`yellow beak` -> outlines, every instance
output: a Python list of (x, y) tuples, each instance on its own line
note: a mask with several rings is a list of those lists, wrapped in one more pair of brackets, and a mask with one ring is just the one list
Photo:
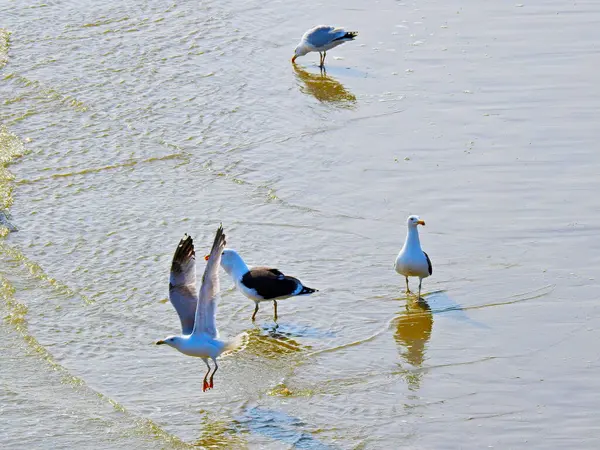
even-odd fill
[(293, 62), (294, 64), (297, 57), (297, 55), (294, 55), (291, 60), (292, 64)]
[(160, 340), (156, 342), (156, 345), (161, 345), (165, 343), (163, 340)]
[(420, 220), (416, 222), (418, 223), (416, 224), (420, 225), (425, 226), (425, 221), (421, 220)]
[(205, 261), (208, 261), (210, 257), (210, 253), (209, 255), (204, 256)]

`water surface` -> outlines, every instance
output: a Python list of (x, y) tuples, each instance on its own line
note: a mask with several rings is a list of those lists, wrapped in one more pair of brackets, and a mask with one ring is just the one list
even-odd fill
[[(595, 192), (600, 192), (597, 65), (600, 7), (596, 2), (535, 2), (523, 4), (469, 2), (334, 2), (303, 9), (290, 2), (145, 2), (56, 0), (47, 3), (0, 1), (0, 49), (0, 139), (2, 223), (19, 229), (0, 240), (1, 395), (3, 448), (180, 448), (194, 445), (263, 448), (598, 448), (598, 337), (599, 210)], [(203, 363), (152, 344), (155, 340), (177, 331), (178, 321), (166, 299), (168, 268), (177, 242), (185, 231), (207, 249), (221, 220), (231, 245), (251, 264), (269, 264), (298, 277), (321, 292), (309, 297), (281, 302), (277, 326), (267, 304), (251, 324), (252, 306), (225, 277), (217, 321), (224, 336), (246, 331), (252, 336), (246, 351), (223, 360), (212, 391), (202, 393)], [(408, 302), (392, 263), (405, 237), (405, 217), (417, 213), (427, 222), (420, 238), (434, 265), (434, 276), (424, 281), (425, 303)], [(315, 54), (290, 62), (291, 52), (304, 30), (321, 21), (359, 30), (359, 38), (328, 53), (326, 73), (320, 73)]]

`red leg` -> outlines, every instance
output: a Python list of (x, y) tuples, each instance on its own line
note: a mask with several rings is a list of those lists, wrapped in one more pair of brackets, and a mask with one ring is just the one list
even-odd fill
[(214, 375), (218, 369), (218, 365), (215, 359), (213, 359), (214, 365), (215, 363), (215, 368), (210, 378), (210, 385), (209, 383), (210, 388), (213, 388), (213, 379)]
[(212, 387), (213, 386), (209, 386), (209, 384), (207, 381), (208, 374), (210, 373), (211, 369), (207, 359), (203, 358), (204, 361), (208, 369), (205, 375), (203, 382), (203, 392), (204, 392)]

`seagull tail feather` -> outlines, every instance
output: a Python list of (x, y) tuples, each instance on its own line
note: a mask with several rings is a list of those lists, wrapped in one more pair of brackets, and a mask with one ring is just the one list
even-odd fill
[(333, 40), (336, 41), (345, 41), (354, 40), (354, 39), (358, 34), (358, 32), (352, 31), (351, 32), (347, 32), (342, 36), (335, 39)]
[(239, 352), (245, 349), (249, 342), (249, 336), (247, 332), (242, 332), (226, 343), (220, 356), (228, 356)]
[(304, 286), (303, 286), (302, 290), (297, 294), (300, 295), (304, 295), (311, 294), (319, 291), (316, 289), (311, 288)]

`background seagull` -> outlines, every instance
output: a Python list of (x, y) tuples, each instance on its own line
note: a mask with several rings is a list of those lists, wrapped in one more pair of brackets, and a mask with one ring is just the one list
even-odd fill
[[(277, 300), (285, 299), (293, 296), (310, 294), (318, 291), (305, 286), (296, 278), (284, 275), (279, 269), (264, 267), (256, 267), (249, 269), (243, 259), (235, 250), (225, 249), (222, 254), (221, 259), (221, 265), (226, 272), (232, 277), (237, 288), (247, 297), (255, 302), (255, 309), (251, 319), (254, 321), (259, 308), (259, 303), (263, 301), (273, 301), (274, 307), (274, 320), (277, 320)], [(205, 258), (212, 258), (211, 254)]]
[(419, 285), (418, 298), (420, 299), (422, 279), (432, 275), (432, 263), (428, 256), (421, 248), (417, 226), (426, 224), (416, 215), (412, 215), (407, 218), (408, 232), (405, 242), (396, 259), (395, 264), (395, 270), (400, 274), (405, 276), (406, 280), (406, 292), (410, 293), (408, 277), (419, 277)]
[[(157, 345), (166, 344), (187, 355), (202, 358), (208, 369), (205, 375), (203, 385), (203, 391), (213, 388), (213, 378), (218, 368), (216, 358), (224, 352), (235, 350), (243, 345), (247, 336), (244, 332), (228, 343), (217, 339), (218, 335), (216, 324), (216, 304), (220, 290), (218, 270), (222, 252), (226, 244), (222, 224), (217, 230), (210, 254), (212, 256), (206, 266), (198, 295), (196, 285), (195, 253), (192, 238), (186, 234), (181, 240), (174, 255), (171, 268), (169, 288), (169, 298), (180, 318), (182, 329), (182, 335), (169, 337), (156, 342)], [(213, 359), (215, 368), (208, 382), (207, 378), (211, 370), (208, 359)]]
[(295, 63), (296, 58), (305, 55), (310, 52), (319, 52), (320, 56), (320, 67), (323, 68), (326, 55), (326, 51), (331, 49), (345, 42), (353, 40), (357, 36), (358, 32), (349, 32), (341, 28), (336, 28), (331, 26), (319, 25), (307, 31), (302, 37), (300, 42), (295, 49), (292, 59), (292, 63)]

